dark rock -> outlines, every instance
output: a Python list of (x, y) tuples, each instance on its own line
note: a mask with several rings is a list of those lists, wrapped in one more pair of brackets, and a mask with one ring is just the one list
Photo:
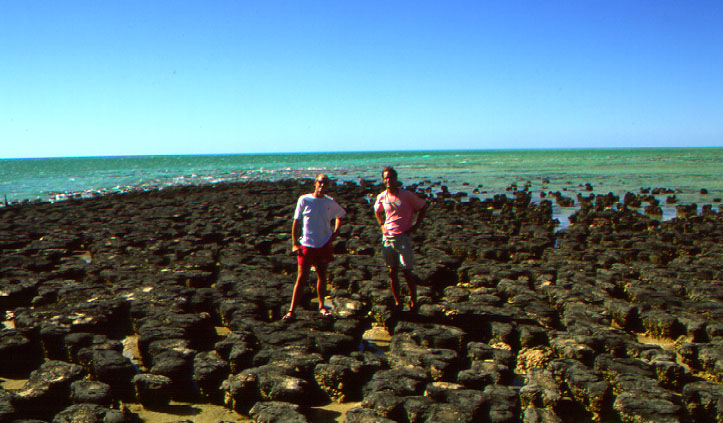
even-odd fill
[(676, 339), (685, 333), (685, 329), (676, 316), (672, 315), (665, 311), (661, 310), (651, 310), (640, 313), (640, 319), (646, 332), (656, 337), (663, 338)]
[(138, 329), (139, 339), (138, 343), (139, 349), (145, 362), (148, 357), (148, 346), (154, 341), (178, 338), (190, 341), (190, 347), (194, 349), (210, 349), (217, 340), (214, 323), (211, 317), (208, 313), (185, 314), (169, 313), (161, 316), (145, 318), (138, 323)]
[(118, 410), (109, 409), (97, 404), (75, 404), (65, 409), (56, 415), (51, 422), (56, 423), (74, 423), (78, 422), (91, 423), (134, 423), (139, 421), (138, 416), (129, 412), (125, 412)]
[(308, 422), (307, 418), (301, 413), (299, 405), (291, 403), (279, 401), (272, 401), (268, 402), (258, 402), (250, 409), (250, 414), (254, 419), (255, 422), (264, 423), (304, 423)]
[(91, 346), (94, 342), (100, 342), (107, 341), (107, 338), (97, 339), (95, 335), (85, 332), (76, 332), (65, 335), (63, 342), (65, 353), (65, 360), (75, 363), (78, 363), (78, 354), (81, 349)]
[(75, 404), (80, 404), (87, 403), (100, 405), (106, 407), (110, 407), (113, 403), (113, 398), (111, 386), (103, 382), (83, 380), (79, 380), (72, 383), (70, 387), (71, 392), (70, 399)]
[(513, 422), (518, 420), (519, 412), (519, 404), (518, 395), (509, 387), (501, 385), (488, 385), (483, 392), (489, 400), (488, 407), (489, 421), (495, 423), (500, 423)]
[(252, 372), (244, 372), (231, 376), (222, 383), (221, 389), (224, 394), (224, 404), (229, 408), (241, 413), (247, 413), (254, 403), (260, 399), (258, 375)]
[(154, 356), (153, 365), (150, 369), (150, 373), (165, 376), (171, 379), (172, 383), (169, 388), (172, 393), (172, 398), (182, 400), (186, 400), (193, 399), (198, 392), (193, 383), (193, 367), (195, 351), (191, 350), (168, 349)]
[(723, 421), (723, 386), (710, 382), (696, 382), (685, 385), (682, 391), (684, 403), (690, 415), (693, 417), (694, 421), (704, 423), (710, 422), (710, 423)]
[(131, 379), (136, 373), (135, 367), (129, 359), (121, 354), (123, 352), (113, 349), (89, 347), (80, 350), (78, 354), (78, 360), (95, 380), (106, 383), (112, 387), (115, 396), (122, 398), (126, 398), (132, 395)]
[[(270, 364), (262, 366), (248, 369), (241, 374), (254, 374), (257, 382), (258, 390), (257, 394), (263, 401), (277, 401), (288, 402), (296, 404), (306, 404), (309, 398), (310, 388), (309, 383), (305, 380), (295, 376), (292, 369), (279, 366), (277, 365)], [(248, 380), (254, 378), (245, 378)]]
[(410, 396), (405, 398), (402, 406), (404, 415), (407, 419), (404, 421), (415, 422), (422, 422), (428, 420), (433, 409), (436, 405), (432, 399), (426, 396)]
[(549, 409), (541, 409), (533, 407), (529, 407), (524, 410), (522, 418), (522, 423), (562, 423), (564, 422), (560, 417), (556, 415), (554, 411)]
[(588, 412), (599, 415), (603, 413), (608, 408), (612, 395), (612, 390), (611, 385), (579, 361), (568, 359), (556, 359), (549, 364), (548, 368), (556, 381), (567, 388), (577, 402), (581, 404)]
[(136, 398), (140, 404), (149, 409), (157, 409), (168, 405), (172, 396), (172, 389), (171, 391), (172, 380), (165, 376), (157, 374), (141, 373), (135, 375), (132, 379), (132, 383), (135, 389)]
[(421, 369), (415, 368), (399, 368), (401, 369), (382, 370), (375, 373), (370, 381), (364, 386), (364, 396), (366, 397), (368, 393), (387, 391), (392, 392), (396, 395), (401, 396), (420, 395), (423, 391), (425, 385), (429, 379), (429, 375)]
[(621, 327), (627, 330), (635, 330), (642, 331), (642, 325), (640, 320), (638, 307), (625, 301), (617, 299), (610, 299), (605, 302), (605, 307), (610, 313), (614, 322)]
[[(453, 384), (442, 382), (435, 382), (427, 385), (425, 392), (425, 397), (428, 397), (435, 401), (436, 405), (430, 408), (430, 416), (435, 415), (439, 418), (446, 416), (444, 421), (454, 421), (456, 420), (448, 420), (454, 416), (461, 421), (479, 421), (482, 417), (489, 404), (490, 398), (478, 390), (466, 389), (461, 385)], [(429, 417), (426, 421), (437, 421)], [(453, 413), (448, 412), (455, 409)]]
[(298, 346), (288, 346), (290, 347), (265, 348), (258, 352), (254, 358), (254, 365), (257, 367), (269, 365), (281, 367), (288, 370), (292, 374), (296, 375), (306, 380), (313, 380), (313, 376), (314, 368), (320, 363), (324, 362), (323, 358), (320, 354), (313, 352), (306, 348)]
[(355, 352), (350, 356), (334, 355), (329, 361), (330, 365), (343, 367), (346, 370), (342, 370), (343, 380), (344, 385), (341, 390), (345, 398), (361, 398), (362, 390), (363, 386), (372, 378), (376, 371), (380, 370), (387, 366), (382, 361), (380, 357), (370, 352)]
[(508, 367), (500, 363), (493, 360), (485, 360), (483, 361), (473, 361), (468, 369), (461, 370), (457, 376), (457, 382), (469, 389), (482, 389), (486, 386), (493, 384), (500, 384), (509, 383), (513, 371)]
[[(0, 291), (4, 295), (0, 295), (0, 310), (11, 310), (18, 307), (30, 305), (30, 301), (37, 295), (39, 283), (37, 280), (29, 278), (17, 279), (3, 279), (0, 279)], [(10, 267), (8, 262), (3, 268)]]
[(723, 340), (719, 338), (716, 342), (701, 344), (698, 349), (697, 359), (700, 365), (703, 370), (710, 373), (717, 382), (723, 383)]
[(314, 378), (317, 384), (328, 397), (331, 401), (344, 402), (353, 390), (356, 384), (355, 383), (358, 378), (350, 367), (339, 364), (334, 364), (320, 363), (315, 367), (314, 374)]
[(406, 333), (393, 335), (390, 347), (391, 360), (393, 367), (405, 367), (409, 366), (420, 367), (426, 370), (433, 379), (437, 381), (448, 380), (455, 374), (458, 368), (458, 356), (456, 351), (442, 348), (427, 348), (416, 343), (411, 334)]
[(373, 410), (366, 408), (360, 407), (356, 407), (347, 411), (345, 415), (345, 421), (348, 423), (395, 423), (395, 421), (384, 417), (378, 414)]
[(522, 348), (531, 348), (549, 345), (549, 341), (546, 329), (540, 326), (526, 325), (518, 325), (519, 337), (519, 343)]
[(404, 412), (403, 407), (404, 401), (404, 397), (397, 396), (393, 391), (376, 391), (365, 394), (362, 402), (362, 406), (371, 410), (376, 414), (383, 418), (398, 421), (403, 421)]
[(645, 400), (656, 402), (663, 401), (673, 405), (674, 396), (660, 385), (655, 378), (656, 374), (653, 366), (639, 359), (616, 358), (603, 354), (595, 359), (595, 369), (601, 373), (611, 384), (618, 395), (616, 401), (620, 400), (620, 393), (630, 393), (633, 398), (637, 392), (640, 396), (642, 403), (638, 404), (631, 398), (624, 399), (616, 409), (621, 413), (637, 413), (633, 411), (622, 411), (627, 409), (633, 410), (637, 407), (647, 407)]
[(40, 337), (45, 357), (49, 360), (68, 360), (67, 354), (65, 350), (64, 338), (72, 331), (68, 325), (62, 325), (48, 322), (48, 323), (43, 325), (40, 330)]
[(671, 423), (683, 421), (681, 414), (681, 407), (668, 400), (654, 396), (650, 396), (638, 391), (636, 392), (623, 392), (617, 395), (613, 407), (618, 414), (623, 422), (652, 422)]
[(562, 392), (559, 385), (555, 380), (550, 372), (539, 369), (535, 369), (527, 373), (525, 377), (525, 385), (519, 390), (519, 395), (521, 406), (524, 409), (531, 407), (555, 409), (557, 408), (562, 398)]
[(16, 330), (12, 329), (2, 329), (0, 332), (0, 375), (5, 376), (19, 376), (26, 375), (39, 364), (42, 360), (40, 349), (35, 345), (31, 341)]
[(47, 361), (41, 365), (39, 369), (33, 371), (23, 388), (13, 393), (12, 403), (18, 415), (29, 418), (48, 419), (58, 412), (71, 404), (70, 395), (70, 386), (73, 382), (81, 379), (85, 376), (85, 372), (81, 366), (59, 361)]
[[(294, 323), (278, 321), (290, 303), (296, 260), (286, 254), (294, 199), (311, 188), (308, 180), (183, 187), (52, 204), (29, 204), (0, 208), (0, 308), (17, 328), (0, 336), (0, 372), (24, 368), (15, 376), (24, 377), (46, 358), (84, 364), (95, 380), (102, 372), (94, 366), (123, 351), (119, 339), (137, 334), (141, 369), (171, 375), (173, 388), (193, 401), (209, 401), (196, 394), (214, 391), (224, 376), (221, 391), (228, 406), (245, 413), (259, 400), (288, 395), (309, 406), (329, 399), (362, 400), (371, 407), (348, 413), (348, 419), (382, 420), (384, 412), (401, 421), (630, 421), (645, 419), (649, 404), (682, 406), (671, 414), (682, 421), (720, 421), (708, 388), (687, 388), (703, 378), (714, 384), (723, 380), (721, 288), (721, 215), (706, 204), (698, 215), (659, 221), (632, 210), (646, 203), (661, 215), (660, 201), (650, 195), (627, 193), (621, 205), (616, 194), (581, 193), (569, 227), (556, 231), (551, 201), (532, 202), (531, 183), (510, 186), (510, 196), (468, 200), (430, 181), (419, 187), (432, 203), (424, 228), (413, 236), (419, 260), (419, 309), (414, 313), (393, 311), (393, 301), (378, 253), (379, 234), (367, 200), (384, 187), (375, 183), (343, 184), (334, 194), (350, 215), (335, 248), (336, 260), (330, 271), (330, 296), (335, 312), (333, 319), (321, 319), (307, 291)], [(389, 355), (362, 340), (362, 335), (376, 320), (394, 336)], [(675, 343), (675, 355), (635, 338), (641, 333), (671, 341), (685, 334), (689, 343)], [(464, 391), (482, 393), (482, 404), (476, 415), (450, 398)], [(274, 381), (285, 380), (304, 386), (303, 393), (281, 393)], [(526, 410), (504, 399), (518, 388)], [(520, 386), (514, 372), (528, 375), (527, 384)], [(570, 183), (570, 193), (593, 187)], [(233, 333), (218, 337), (216, 326), (224, 326)], [(674, 190), (656, 189), (657, 195), (678, 195)], [(574, 200), (553, 193), (560, 204)], [(564, 395), (556, 402), (554, 383)], [(225, 363), (235, 376), (226, 376)]]
[(649, 360), (653, 366), (658, 380), (661, 386), (669, 389), (680, 390), (692, 377), (684, 366), (676, 362), (676, 358), (674, 353), (670, 352), (672, 354), (659, 354), (654, 357), (650, 357)]
[(680, 205), (676, 206), (676, 214), (678, 218), (689, 218), (697, 215), (697, 205), (694, 203), (690, 205)]
[[(162, 345), (183, 345), (185, 349), (190, 349), (190, 341), (183, 339), (184, 331), (179, 328), (169, 328), (160, 326), (156, 326), (152, 328), (147, 327), (139, 334), (138, 343), (138, 347), (143, 363), (148, 367), (152, 366), (154, 361), (154, 356), (160, 353), (168, 347), (162, 347)], [(152, 352), (150, 346), (156, 344), (156, 350)]]
[(479, 420), (465, 411), (449, 404), (433, 404), (430, 408), (427, 414), (429, 416), (423, 421), (428, 422), (451, 423), (462, 423), (467, 422), (472, 423)]
[(359, 344), (359, 340), (352, 336), (341, 333), (337, 333), (328, 331), (316, 331), (313, 335), (316, 349), (322, 356), (328, 358), (335, 354), (348, 354), (355, 350)]
[(485, 343), (475, 342), (470, 342), (467, 346), (467, 357), (471, 362), (478, 361), (492, 360), (506, 367), (510, 368), (514, 367), (515, 355), (510, 349), (496, 348)]
[(13, 421), (13, 417), (15, 416), (15, 409), (12, 403), (12, 396), (11, 392), (7, 391), (0, 386), (0, 421), (4, 422), (8, 422)]
[(582, 336), (575, 336), (569, 333), (561, 332), (556, 332), (550, 335), (550, 347), (558, 357), (568, 359), (573, 359), (581, 362), (585, 364), (591, 365), (594, 359), (596, 353), (595, 349), (588, 345), (589, 339)]
[(256, 351), (254, 346), (242, 341), (240, 341), (233, 344), (228, 354), (228, 360), (230, 367), (232, 373), (238, 373), (247, 368), (252, 366), (254, 356)]
[(199, 389), (202, 396), (209, 399), (215, 403), (222, 403), (222, 398), (220, 389), (222, 382), (229, 376), (230, 366), (215, 350), (210, 352), (202, 352), (197, 354), (194, 359), (193, 366), (193, 379)]

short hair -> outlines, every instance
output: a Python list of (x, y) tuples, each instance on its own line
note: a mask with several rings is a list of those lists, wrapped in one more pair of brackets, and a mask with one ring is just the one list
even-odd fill
[(382, 179), (384, 176), (384, 174), (388, 172), (389, 174), (394, 176), (396, 179), (398, 176), (398, 175), (396, 171), (393, 167), (389, 166), (387, 166), (383, 169), (382, 174)]

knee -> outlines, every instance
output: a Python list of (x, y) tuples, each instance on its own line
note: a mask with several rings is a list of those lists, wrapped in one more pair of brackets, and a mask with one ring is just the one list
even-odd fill
[(299, 268), (297, 274), (297, 282), (305, 280), (308, 276), (309, 272), (309, 269), (305, 269)]

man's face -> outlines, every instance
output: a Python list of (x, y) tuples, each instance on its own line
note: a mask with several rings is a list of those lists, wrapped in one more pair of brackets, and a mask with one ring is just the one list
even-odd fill
[(388, 188), (395, 188), (397, 183), (397, 179), (393, 172), (385, 171), (383, 174), (383, 179), (384, 185)]
[(320, 196), (324, 196), (330, 184), (330, 181), (328, 177), (324, 175), (319, 175), (315, 180), (315, 195)]

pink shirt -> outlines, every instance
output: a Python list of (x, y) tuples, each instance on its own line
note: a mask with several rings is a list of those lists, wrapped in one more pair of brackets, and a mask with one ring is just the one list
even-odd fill
[(374, 205), (374, 210), (379, 211), (383, 210), (385, 214), (384, 233), (384, 237), (393, 237), (407, 232), (412, 226), (413, 222), (414, 212), (420, 210), (425, 207), (426, 201), (409, 191), (400, 188), (396, 194), (391, 194), (386, 190), (379, 194)]

